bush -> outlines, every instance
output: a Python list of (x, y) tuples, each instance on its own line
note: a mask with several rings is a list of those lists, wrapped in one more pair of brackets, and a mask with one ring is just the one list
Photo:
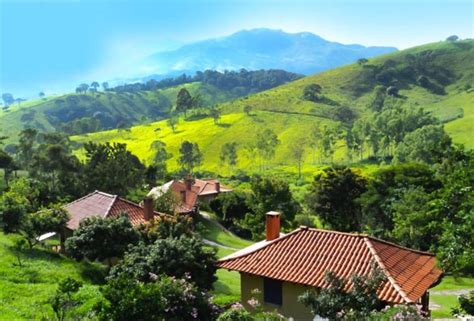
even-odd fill
[(235, 305), (229, 309), (221, 314), (217, 319), (217, 321), (254, 321), (254, 319), (251, 314), (244, 309), (241, 305), (237, 306)]
[(200, 321), (214, 320), (216, 316), (216, 307), (210, 303), (208, 295), (183, 279), (177, 279), (163, 275), (152, 275), (153, 282), (144, 283), (125, 277), (110, 280), (106, 286), (102, 289), (102, 293), (105, 299), (97, 305), (96, 309), (100, 320), (152, 320), (161, 321), (202, 320)]

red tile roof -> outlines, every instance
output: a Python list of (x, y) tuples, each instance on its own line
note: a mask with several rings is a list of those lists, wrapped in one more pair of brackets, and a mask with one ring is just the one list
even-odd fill
[[(81, 220), (87, 217), (99, 216), (104, 218), (107, 217), (116, 217), (123, 213), (127, 213), (133, 226), (145, 223), (143, 207), (137, 204), (122, 198), (118, 196), (105, 193), (98, 191), (96, 191), (87, 195), (64, 206), (70, 215), (70, 219), (66, 226), (72, 230), (77, 229)], [(157, 212), (155, 212), (155, 215), (164, 215)]]
[(415, 302), (442, 276), (442, 271), (437, 268), (434, 255), (429, 253), (408, 249), (395, 244), (365, 235), (336, 232), (303, 227), (247, 252), (245, 249), (219, 260), (218, 267), (299, 284), (322, 288), (328, 286), (324, 280), (326, 271), (333, 271), (337, 276), (347, 278), (354, 274), (367, 275), (372, 270), (372, 262), (375, 261), (388, 278), (378, 294), (381, 300), (391, 303), (408, 303)]
[[(180, 204), (178, 205), (177, 212), (183, 214), (193, 212), (198, 202), (199, 196), (203, 196), (217, 194), (223, 192), (228, 192), (232, 191), (230, 188), (224, 187), (216, 180), (207, 180), (195, 179), (191, 189), (187, 188), (186, 182), (174, 180), (168, 182), (161, 186), (153, 188), (148, 195), (156, 198), (157, 197), (171, 188), (173, 192), (178, 198), (180, 200)], [(219, 192), (218, 189), (217, 184), (219, 184)]]

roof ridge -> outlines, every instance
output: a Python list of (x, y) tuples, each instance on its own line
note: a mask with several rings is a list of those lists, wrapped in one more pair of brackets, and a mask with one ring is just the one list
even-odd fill
[(97, 194), (105, 194), (107, 196), (112, 196), (112, 195), (105, 193), (102, 192), (98, 190), (94, 190), (96, 191), (87, 194), (79, 198), (64, 205), (63, 207), (66, 206), (76, 203), (85, 199), (92, 196), (92, 195)]
[(377, 263), (384, 272), (384, 273), (387, 277), (388, 280), (392, 286), (408, 304), (413, 302), (404, 291), (401, 287), (392, 276), (380, 257), (377, 253), (371, 242), (371, 238), (369, 237), (364, 237), (363, 239), (369, 250), (372, 255)]
[[(278, 242), (301, 231), (307, 230), (306, 226), (302, 228), (300, 227), (291, 232), (288, 233), (273, 240), (269, 241), (267, 241), (267, 243), (262, 245), (262, 246), (255, 249), (251, 251), (245, 253), (241, 255), (236, 256), (226, 259), (227, 256), (223, 258), (218, 260), (218, 262), (222, 262), (231, 260), (244, 257), (248, 255), (252, 254), (258, 251), (267, 247), (268, 246)], [(253, 243), (256, 244), (258, 243)]]
[(109, 214), (111, 210), (117, 199), (118, 197), (119, 199), (118, 195), (114, 195), (113, 200), (110, 205), (107, 209), (104, 217), (108, 217)]
[(345, 235), (359, 237), (368, 237), (370, 236), (364, 233), (356, 233), (346, 232), (331, 230), (321, 229), (308, 227), (304, 227), (307, 229), (319, 232), (323, 232), (328, 233)]
[[(131, 201), (127, 199), (123, 198), (119, 196), (118, 195), (118, 200), (123, 201), (127, 203), (137, 207), (141, 209), (144, 209), (144, 206), (142, 206), (139, 204)], [(160, 215), (170, 215), (168, 214), (159, 212), (155, 210), (153, 210), (154, 213)]]
[(412, 252), (420, 254), (427, 255), (435, 257), (436, 255), (433, 253), (425, 251), (418, 250), (406, 247), (390, 241), (385, 240), (375, 237), (368, 235), (366, 237), (373, 241), (375, 241), (399, 248)]

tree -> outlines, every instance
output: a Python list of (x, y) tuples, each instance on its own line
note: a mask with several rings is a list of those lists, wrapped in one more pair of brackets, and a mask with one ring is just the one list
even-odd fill
[(52, 307), (56, 317), (58, 321), (62, 321), (66, 319), (68, 312), (80, 303), (80, 302), (75, 296), (79, 290), (82, 286), (82, 283), (73, 279), (69, 277), (59, 283), (58, 288), (55, 293), (53, 297), (49, 300)]
[(292, 159), (293, 158), (297, 164), (298, 170), (298, 179), (301, 179), (301, 169), (304, 158), (305, 150), (306, 146), (304, 145), (306, 144), (305, 139), (301, 138), (296, 142), (294, 142), (290, 147)]
[(304, 99), (311, 101), (316, 102), (320, 100), (320, 95), (322, 91), (322, 87), (320, 85), (316, 84), (311, 84), (304, 87), (303, 95)]
[(91, 90), (92, 91), (96, 92), (97, 90), (100, 86), (100, 85), (97, 81), (93, 81), (95, 82), (92, 82), (90, 86)]
[(24, 217), (27, 213), (29, 209), (28, 202), (27, 198), (23, 195), (10, 190), (0, 195), (0, 220), (2, 223), (3, 231), (7, 233), (13, 232), (18, 230)]
[(195, 236), (182, 235), (178, 237), (170, 237), (162, 239), (158, 239), (151, 245), (140, 244), (130, 248), (120, 263), (114, 266), (111, 271), (109, 277), (113, 279), (124, 277), (142, 282), (150, 282), (150, 274), (173, 276), (177, 278), (186, 278), (193, 283), (199, 288), (209, 290), (216, 279), (215, 274), (216, 268), (215, 264), (216, 258), (216, 250), (205, 246), (201, 239)]
[(74, 231), (73, 235), (66, 240), (66, 252), (74, 258), (78, 260), (85, 258), (92, 261), (97, 259), (101, 261), (107, 259), (110, 267), (111, 263), (111, 258), (118, 257), (122, 257), (129, 245), (138, 243), (139, 238), (139, 234), (133, 227), (127, 215), (124, 213), (116, 218), (88, 217), (81, 221), (78, 228)]
[(2, 96), (2, 98), (4, 102), (5, 106), (8, 106), (14, 103), (15, 101), (15, 100), (12, 94), (10, 93), (3, 93)]
[(163, 275), (150, 274), (149, 278), (153, 279), (149, 282), (140, 282), (124, 277), (109, 280), (106, 286), (102, 289), (102, 293), (105, 300), (100, 302), (95, 308), (98, 314), (100, 320), (110, 320), (114, 321), (131, 320), (154, 320), (158, 321), (165, 320), (173, 321), (188, 320), (208, 321), (215, 320), (217, 308), (213, 306), (207, 293), (200, 290), (186, 280), (182, 279), (177, 279)]
[(19, 135), (19, 142), (17, 150), (17, 155), (20, 166), (24, 169), (29, 170), (32, 162), (34, 150), (34, 146), (37, 140), (38, 132), (36, 129), (28, 128), (21, 131)]
[(42, 99), (43, 98), (45, 97), (45, 93), (43, 92), (39, 92), (38, 96)]
[(332, 320), (367, 320), (373, 311), (381, 308), (382, 303), (377, 296), (377, 292), (385, 282), (386, 278), (385, 275), (379, 267), (373, 264), (370, 274), (366, 275), (353, 275), (349, 278), (339, 277), (334, 273), (329, 270), (324, 277), (328, 287), (306, 291), (299, 299), (305, 306), (309, 307), (314, 315)]
[(374, 173), (373, 178), (367, 183), (367, 191), (362, 194), (358, 201), (362, 210), (363, 224), (369, 228), (372, 234), (382, 238), (391, 238), (394, 226), (393, 207), (395, 202), (397, 202), (407, 189), (414, 187), (421, 188), (427, 193), (431, 193), (441, 187), (441, 182), (436, 178), (434, 172), (426, 165), (410, 163), (406, 164), (393, 165), (389, 167), (380, 169)]
[(176, 131), (176, 127), (179, 122), (179, 117), (176, 115), (170, 114), (168, 119), (167, 120), (167, 124), (172, 130), (174, 134)]
[(221, 162), (226, 163), (232, 168), (237, 165), (238, 158), (237, 151), (237, 143), (235, 142), (229, 142), (224, 144), (221, 148), (220, 158)]
[(261, 170), (263, 166), (265, 160), (267, 163), (270, 159), (274, 158), (275, 154), (276, 147), (280, 144), (280, 142), (277, 136), (272, 129), (267, 128), (257, 134), (256, 141), (255, 145), (260, 157), (261, 165)]
[(460, 295), (458, 298), (458, 304), (459, 305), (454, 308), (452, 308), (452, 315), (454, 316), (465, 315), (463, 314), (470, 315), (474, 315), (474, 291), (470, 291), (468, 295)]
[(315, 155), (317, 150), (320, 146), (320, 143), (322, 138), (322, 134), (318, 124), (315, 125), (311, 127), (310, 137), (309, 144), (312, 149), (312, 151), (313, 157), (312, 155), (313, 160), (313, 164), (317, 163), (316, 162)]
[(181, 88), (178, 93), (177, 95), (176, 106), (176, 111), (184, 114), (186, 118), (186, 114), (187, 110), (191, 109), (193, 105), (193, 99), (189, 92), (186, 88)]
[(245, 105), (243, 109), (244, 113), (248, 116), (250, 116), (252, 110), (252, 106), (248, 105)]
[(160, 179), (164, 179), (165, 176), (167, 172), (167, 167), (166, 163), (172, 156), (171, 154), (167, 152), (166, 148), (166, 144), (161, 141), (157, 140), (151, 144), (150, 149), (154, 150), (153, 164), (156, 168), (156, 170), (157, 174)]
[(459, 37), (456, 35), (453, 35), (449, 36), (446, 40), (446, 41), (451, 42), (455, 42), (459, 40)]
[(215, 198), (210, 201), (210, 207), (223, 222), (226, 226), (230, 225), (229, 222), (236, 221), (240, 220), (244, 218), (245, 214), (251, 211), (251, 209), (247, 203), (248, 196), (247, 193), (236, 191), (230, 193), (221, 193)]
[(321, 173), (315, 176), (310, 192), (307, 197), (306, 201), (309, 209), (315, 214), (319, 216), (324, 223), (331, 228), (340, 231), (361, 231), (362, 225), (361, 209), (356, 200), (360, 195), (366, 191), (366, 180), (356, 172), (349, 168), (343, 167), (331, 167), (326, 169)]
[(145, 167), (136, 156), (127, 150), (126, 144), (117, 143), (109, 144), (111, 143), (99, 144), (89, 142), (84, 145), (86, 160), (84, 166), (85, 183), (88, 191), (99, 190), (105, 191), (113, 194), (126, 195), (127, 191), (140, 185), (143, 181)]
[(202, 163), (203, 156), (201, 152), (197, 143), (193, 143), (188, 141), (184, 141), (181, 145), (179, 152), (180, 152), (180, 156), (178, 160), (179, 165), (185, 170), (189, 173), (192, 173), (194, 168), (200, 166)]
[(79, 93), (86, 93), (89, 88), (89, 85), (85, 83), (80, 84), (76, 89), (76, 92)]
[(397, 97), (399, 92), (399, 89), (397, 87), (393, 86), (389, 86), (386, 90), (387, 95)]
[(216, 107), (214, 107), (210, 109), (210, 114), (214, 121), (214, 124), (218, 124), (221, 117), (221, 110)]
[(27, 241), (30, 248), (32, 248), (39, 242), (38, 239), (41, 235), (51, 232), (55, 232), (59, 234), (63, 232), (69, 219), (69, 216), (66, 210), (57, 205), (55, 205), (48, 209), (44, 209), (35, 213), (27, 214), (24, 219), (21, 225), (21, 233)]
[(368, 59), (364, 58), (361, 58), (357, 60), (357, 64), (361, 66), (366, 65), (364, 64), (368, 63)]
[(429, 164), (437, 163), (451, 151), (451, 139), (441, 126), (432, 125), (428, 125), (407, 134), (403, 140), (398, 146), (395, 151), (394, 160), (396, 162), (405, 162), (409, 161), (422, 162)]
[(248, 201), (251, 212), (247, 213), (242, 223), (245, 227), (251, 231), (253, 239), (259, 239), (265, 230), (265, 214), (270, 211), (277, 211), (281, 213), (281, 226), (288, 229), (291, 225), (295, 215), (299, 210), (298, 203), (294, 200), (288, 184), (289, 183), (284, 180), (273, 177), (266, 177), (254, 176), (251, 181), (251, 186), (252, 192)]
[(181, 202), (177, 195), (175, 194), (171, 188), (169, 188), (169, 189), (163, 192), (156, 198), (155, 203), (155, 207), (158, 212), (164, 213), (172, 215), (177, 214), (177, 211)]
[(104, 91), (107, 91), (109, 88), (109, 83), (107, 82), (102, 82), (102, 87)]
[(18, 266), (21, 267), (23, 266), (22, 259), (23, 251), (25, 250), (27, 241), (23, 238), (18, 238), (14, 240), (13, 244), (12, 248), (11, 246), (12, 251), (16, 257), (17, 258)]
[(147, 224), (138, 226), (138, 230), (141, 236), (141, 241), (148, 245), (154, 244), (158, 239), (173, 238), (178, 238), (182, 236), (191, 237), (196, 236), (194, 228), (193, 220), (190, 216), (180, 215), (161, 215), (156, 217)]
[(8, 154), (2, 150), (0, 150), (0, 168), (2, 168), (4, 173), (4, 177), (5, 185), (8, 186), (9, 178), (9, 177), (15, 166), (14, 165), (13, 158)]

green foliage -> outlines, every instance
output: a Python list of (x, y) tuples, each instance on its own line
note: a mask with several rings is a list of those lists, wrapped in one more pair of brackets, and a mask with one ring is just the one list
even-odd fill
[(147, 244), (151, 244), (155, 243), (158, 239), (171, 238), (177, 238), (183, 235), (186, 236), (191, 236), (195, 235), (193, 221), (189, 216), (180, 215), (174, 216), (163, 216), (156, 216), (152, 221), (148, 222), (148, 224), (139, 226), (139, 230), (142, 241)]
[(220, 314), (216, 321), (253, 321), (255, 320), (249, 312), (248, 312), (244, 309), (240, 307), (233, 307)]
[(4, 192), (0, 197), (0, 215), (3, 231), (7, 233), (13, 232), (18, 230), (21, 224), (23, 218), (26, 214), (28, 210), (28, 200), (21, 194), (16, 193), (12, 191)]
[(54, 312), (57, 320), (60, 321), (66, 320), (67, 315), (69, 311), (80, 303), (74, 296), (78, 292), (82, 285), (82, 283), (69, 277), (59, 283), (58, 288), (56, 291), (55, 295), (51, 298), (50, 302)]
[(221, 193), (215, 198), (210, 201), (210, 207), (216, 214), (227, 226), (229, 222), (235, 222), (244, 218), (245, 214), (251, 210), (247, 202), (249, 197), (245, 192), (235, 191), (231, 193)]
[(468, 315), (474, 315), (474, 291), (470, 291), (469, 295), (462, 295), (458, 297), (459, 304), (458, 306), (452, 309), (452, 314), (455, 316), (467, 314)]
[(20, 228), (22, 235), (24, 235), (31, 249), (39, 242), (38, 237), (46, 233), (52, 232), (61, 233), (63, 232), (69, 219), (68, 212), (58, 205), (55, 205), (48, 209), (44, 209), (35, 213), (27, 214), (23, 220)]
[(251, 183), (252, 192), (249, 200), (247, 204), (251, 208), (251, 212), (247, 213), (243, 221), (243, 226), (251, 231), (253, 239), (260, 239), (265, 229), (265, 214), (270, 211), (278, 211), (281, 215), (281, 225), (285, 228), (291, 228), (295, 214), (299, 211), (299, 207), (297, 203), (293, 198), (288, 183), (284, 180), (273, 177), (267, 177), (253, 176)]
[(179, 152), (180, 152), (180, 156), (178, 162), (184, 170), (185, 170), (189, 173), (192, 173), (194, 168), (199, 166), (202, 164), (202, 160), (203, 156), (201, 152), (197, 143), (193, 143), (188, 141), (184, 141), (181, 145)]
[(320, 95), (322, 91), (322, 87), (320, 85), (316, 84), (310, 84), (305, 87), (304, 88), (303, 95), (304, 99), (314, 102), (316, 102), (320, 99)]
[(145, 282), (150, 282), (150, 273), (158, 275), (164, 274), (180, 278), (189, 278), (189, 281), (193, 283), (201, 289), (211, 289), (213, 283), (216, 279), (215, 274), (216, 268), (214, 264), (216, 259), (215, 250), (206, 248), (200, 239), (196, 237), (186, 235), (173, 238), (158, 239), (152, 244), (148, 246), (142, 243), (129, 249), (121, 262), (112, 268), (110, 275), (111, 278), (117, 278), (124, 277)]
[(114, 194), (125, 195), (128, 190), (139, 186), (142, 182), (143, 178), (144, 166), (137, 157), (127, 150), (126, 144), (114, 143), (97, 144), (92, 142), (84, 144), (86, 159), (84, 166), (84, 173), (88, 191), (99, 190)]
[(203, 321), (214, 320), (216, 316), (215, 308), (210, 302), (208, 295), (183, 279), (178, 279), (164, 275), (156, 275), (152, 274), (153, 279), (150, 282), (144, 283), (124, 277), (116, 278), (109, 280), (108, 284), (102, 289), (104, 299), (96, 308), (100, 320), (151, 320), (158, 321), (167, 320), (172, 321), (191, 320), (199, 320)]
[(257, 150), (260, 157), (261, 165), (262, 165), (275, 157), (275, 153), (276, 147), (281, 143), (274, 131), (269, 128), (267, 128), (257, 134), (255, 142), (255, 146)]
[(318, 215), (323, 222), (331, 228), (340, 231), (361, 231), (362, 227), (362, 220), (361, 209), (355, 200), (366, 191), (366, 180), (356, 172), (347, 167), (329, 167), (315, 177), (306, 200), (309, 208), (313, 213)]
[(150, 147), (155, 153), (155, 155), (153, 159), (153, 165), (155, 166), (158, 177), (158, 178), (163, 179), (165, 176), (167, 172), (167, 168), (166, 161), (172, 157), (172, 155), (166, 151), (166, 144), (161, 141), (157, 140), (152, 143)]
[(405, 162), (409, 161), (416, 162), (423, 162), (429, 164), (437, 163), (451, 151), (451, 139), (441, 126), (429, 125), (418, 129), (406, 135), (403, 141), (398, 146), (395, 152), (394, 159), (397, 162)]
[(233, 142), (228, 142), (230, 143), (227, 143), (222, 146), (220, 156), (220, 160), (224, 163), (228, 164), (231, 168), (235, 167), (237, 164), (238, 159), (237, 150), (237, 143)]
[(362, 207), (362, 215), (364, 220), (364, 224), (369, 228), (372, 234), (382, 238), (391, 239), (391, 232), (394, 227), (392, 206), (395, 201), (399, 199), (401, 194), (408, 188), (415, 186), (424, 190), (425, 192), (430, 193), (441, 187), (441, 182), (435, 178), (433, 171), (427, 165), (419, 164), (409, 164), (404, 164), (394, 165), (380, 169), (374, 173), (373, 179), (369, 180), (367, 187), (367, 192), (361, 195), (359, 202)]
[(80, 222), (78, 228), (74, 231), (73, 235), (66, 240), (66, 252), (74, 258), (79, 260), (83, 258), (93, 261), (97, 259), (102, 261), (109, 258), (109, 265), (111, 258), (118, 257), (122, 257), (129, 245), (138, 243), (139, 238), (139, 234), (133, 227), (129, 220), (127, 215), (123, 214), (116, 218), (88, 217)]
[(158, 212), (173, 215), (177, 214), (178, 208), (181, 203), (179, 197), (175, 194), (171, 188), (170, 188), (164, 192), (161, 193), (155, 200), (155, 208)]
[[(378, 299), (377, 292), (386, 280), (385, 275), (379, 267), (373, 264), (372, 270), (369, 275), (364, 276), (360, 275), (353, 275), (349, 278), (338, 277), (335, 273), (328, 271), (325, 276), (325, 280), (327, 284), (326, 288), (311, 290), (306, 291), (299, 299), (304, 305), (310, 308), (313, 314), (331, 320), (364, 320), (371, 314), (373, 310), (381, 308), (382, 302)], [(348, 284), (351, 284), (351, 288), (347, 291)]]

